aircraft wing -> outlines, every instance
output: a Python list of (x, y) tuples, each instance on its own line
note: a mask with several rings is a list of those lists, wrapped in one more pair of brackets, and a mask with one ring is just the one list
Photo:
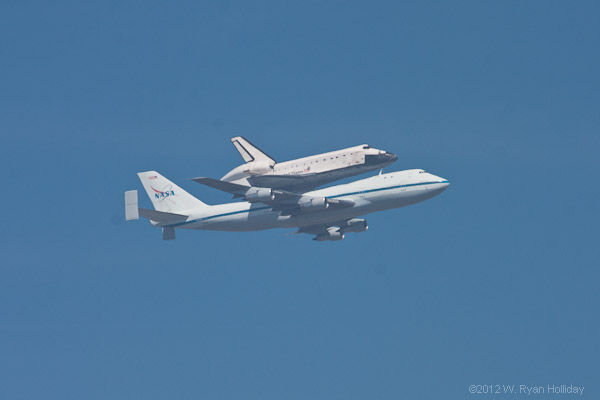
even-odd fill
[(321, 241), (334, 241), (343, 239), (345, 233), (352, 232), (365, 232), (368, 228), (367, 220), (353, 218), (344, 220), (316, 225), (305, 226), (298, 229), (294, 234), (299, 234), (303, 233), (316, 235), (312, 240)]
[(285, 215), (296, 215), (301, 213), (325, 210), (329, 208), (341, 208), (350, 207), (354, 205), (352, 201), (313, 196), (267, 187), (257, 187), (240, 185), (205, 177), (192, 178), (193, 181), (233, 194), (233, 198), (243, 198), (247, 201), (252, 202), (261, 202), (270, 206), (275, 211), (280, 211)]
[(233, 194), (239, 194), (243, 195), (247, 191), (249, 187), (247, 186), (232, 183), (216, 179), (204, 177), (198, 177), (196, 178), (192, 178), (191, 180), (216, 189)]
[(232, 183), (216, 179), (205, 177), (199, 177), (190, 179), (196, 182), (225, 192), (233, 194), (233, 198), (246, 197), (248, 201), (254, 200), (256, 197), (258, 201), (265, 200), (272, 200), (276, 197), (280, 200), (286, 199), (295, 195), (294, 193), (268, 188), (248, 186)]
[(340, 221), (331, 223), (307, 226), (299, 228), (294, 234), (301, 234), (303, 233), (308, 234), (317, 235), (326, 233), (332, 229), (338, 231), (342, 228), (340, 227), (345, 225), (347, 221)]

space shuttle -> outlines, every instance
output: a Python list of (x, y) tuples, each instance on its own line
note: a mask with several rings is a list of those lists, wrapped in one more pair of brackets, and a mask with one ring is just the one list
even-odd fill
[[(221, 181), (246, 186), (289, 190), (299, 192), (311, 190), (322, 185), (345, 178), (384, 168), (397, 160), (397, 155), (371, 147), (367, 144), (282, 162), (278, 162), (243, 137), (238, 136), (230, 139), (242, 157), (245, 163), (235, 168), (222, 177)], [(206, 184), (208, 182), (195, 181)]]

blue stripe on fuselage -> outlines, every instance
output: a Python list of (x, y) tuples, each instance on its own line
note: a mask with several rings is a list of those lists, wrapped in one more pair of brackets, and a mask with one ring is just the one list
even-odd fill
[[(400, 185), (382, 188), (372, 189), (361, 191), (347, 193), (329, 196), (324, 196), (330, 198), (335, 198), (354, 195), (375, 192), (379, 191), (395, 189), (405, 187), (410, 187), (430, 184), (445, 183), (449, 183), (446, 179), (445, 181), (437, 181)], [(164, 227), (176, 227), (180, 226), (204, 221), (220, 217), (238, 214), (243, 213), (248, 213), (273, 208), (270, 206), (266, 206), (253, 209), (236, 211), (227, 213), (219, 214), (211, 216), (200, 218), (194, 220), (178, 223), (167, 225), (162, 226)]]

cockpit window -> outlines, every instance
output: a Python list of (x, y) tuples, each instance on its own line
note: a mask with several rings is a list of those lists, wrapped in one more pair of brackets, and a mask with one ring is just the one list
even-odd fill
[(361, 148), (365, 149), (369, 149), (372, 148), (368, 145), (365, 145)]

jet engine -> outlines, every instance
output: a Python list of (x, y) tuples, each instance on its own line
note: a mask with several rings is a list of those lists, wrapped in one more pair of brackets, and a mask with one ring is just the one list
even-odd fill
[(299, 206), (301, 210), (308, 211), (315, 211), (324, 210), (328, 208), (329, 204), (326, 198), (322, 197), (318, 197), (316, 198), (300, 199)]
[(265, 174), (272, 171), (273, 169), (274, 164), (271, 163), (267, 161), (255, 161), (247, 164), (246, 163), (247, 168), (248, 169), (243, 171), (246, 172), (251, 175), (260, 175)]
[(345, 236), (344, 234), (339, 231), (328, 231), (327, 233), (321, 234), (316, 236), (313, 240), (320, 241), (337, 241), (342, 240)]
[(356, 232), (354, 233), (364, 232), (368, 229), (368, 225), (366, 220), (362, 219), (352, 219), (347, 222), (347, 226), (343, 228), (344, 233), (345, 232)]
[(275, 199), (275, 195), (272, 189), (268, 188), (250, 188), (244, 195), (246, 201), (253, 203), (254, 202), (258, 202), (271, 201)]

